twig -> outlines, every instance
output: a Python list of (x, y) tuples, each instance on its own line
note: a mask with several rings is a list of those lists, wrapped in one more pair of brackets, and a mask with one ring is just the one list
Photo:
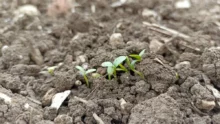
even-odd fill
[(34, 103), (39, 104), (37, 105), (41, 105), (43, 104), (39, 101), (30, 97), (27, 97), (27, 99), (28, 99)]
[(80, 98), (76, 96), (74, 96), (75, 99), (85, 104), (88, 104), (88, 101), (84, 99)]
[(158, 58), (154, 58), (156, 59), (152, 59), (157, 62), (163, 66), (166, 67), (164, 63)]
[[(191, 37), (187, 35), (177, 31), (173, 29), (167, 28), (167, 27), (156, 24), (155, 23), (151, 24), (147, 22), (143, 22), (144, 25), (151, 27), (154, 27), (150, 29), (155, 29), (155, 31), (159, 31), (164, 34), (169, 35), (171, 35), (174, 36), (172, 35), (180, 37), (188, 41), (190, 38)], [(158, 30), (156, 29), (160, 29), (164, 30), (164, 31)], [(167, 32), (164, 32), (165, 30)]]
[(86, 98), (88, 99), (98, 88), (99, 87), (99, 83), (91, 92), (91, 93), (88, 94)]
[(97, 123), (98, 124), (105, 124), (99, 116), (95, 113), (93, 113), (93, 116)]
[[(174, 37), (174, 39), (177, 37), (181, 38), (188, 43), (190, 43), (193, 41), (190, 39), (191, 37), (187, 35), (177, 31), (173, 29), (168, 28), (164, 26), (159, 25), (154, 23), (152, 24), (148, 22), (143, 22), (143, 24), (149, 27), (149, 29), (153, 30), (158, 32), (169, 36)], [(201, 51), (199, 48), (195, 48), (189, 45), (183, 44), (180, 45), (184, 45), (183, 46), (195, 51), (200, 53)]]
[(26, 89), (28, 93), (31, 98), (36, 99), (36, 96), (30, 85), (30, 84), (32, 81), (32, 80), (28, 82), (26, 86)]

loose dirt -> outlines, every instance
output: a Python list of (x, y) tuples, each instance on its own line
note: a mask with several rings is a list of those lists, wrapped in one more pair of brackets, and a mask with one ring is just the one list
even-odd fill
[[(125, 0), (125, 2), (114, 0), (56, 0), (52, 1), (34, 0), (0, 0), (0, 114), (0, 124), (107, 124), (220, 124), (220, 46), (220, 4), (219, 0), (182, 0), (190, 3), (182, 7), (176, 6), (181, 0)], [(142, 61), (136, 64), (136, 69), (144, 74), (144, 79), (134, 73), (118, 73), (118, 79), (108, 80), (105, 68), (101, 67), (102, 62), (108, 61), (112, 61), (117, 57), (123, 55), (136, 54), (142, 51), (145, 48), (145, 53)], [(97, 79), (88, 74), (91, 87), (87, 87), (83, 78), (75, 67), (77, 64), (86, 68), (95, 68), (100, 75)], [(68, 90), (71, 91), (70, 95), (66, 98), (58, 109), (50, 107), (55, 94), (63, 92)], [(37, 13), (33, 8), (26, 13), (19, 7), (30, 4), (36, 7)], [(56, 67), (53, 74), (48, 73), (47, 67)]]

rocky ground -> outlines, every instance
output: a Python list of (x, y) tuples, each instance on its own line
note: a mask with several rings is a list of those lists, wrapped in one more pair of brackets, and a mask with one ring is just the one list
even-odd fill
[[(0, 0), (0, 115), (0, 124), (7, 124), (128, 124), (220, 124), (220, 35), (220, 0), (214, 0), (118, 0), (55, 0), (51, 1), (35, 0)], [(145, 53), (142, 60), (136, 64), (135, 69), (144, 74), (143, 78), (131, 71), (125, 73), (121, 72), (117, 73), (117, 78), (108, 79), (106, 69), (100, 65), (106, 61), (112, 61), (119, 56), (125, 56), (138, 53), (145, 49)], [(95, 68), (97, 72), (88, 75), (90, 87), (86, 86), (85, 81), (78, 71), (74, 66), (81, 66), (85, 69)], [(97, 77), (93, 75), (98, 73), (102, 76)]]

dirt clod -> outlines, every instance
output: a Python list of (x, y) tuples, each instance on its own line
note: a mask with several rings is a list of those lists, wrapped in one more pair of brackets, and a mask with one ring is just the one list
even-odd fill
[(171, 97), (166, 94), (161, 94), (160, 96), (147, 100), (144, 101), (136, 105), (131, 111), (131, 115), (129, 119), (129, 124), (140, 123), (152, 124), (161, 123), (183, 123), (184, 121), (183, 122), (184, 115), (183, 115), (178, 107), (178, 103)]

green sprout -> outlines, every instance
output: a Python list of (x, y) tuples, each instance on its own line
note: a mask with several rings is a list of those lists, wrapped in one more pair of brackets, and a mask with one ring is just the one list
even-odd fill
[(142, 56), (144, 55), (145, 51), (145, 49), (143, 50), (138, 54), (132, 54), (128, 56), (135, 59), (135, 60), (140, 61), (142, 60)]
[(90, 69), (86, 71), (83, 67), (79, 66), (76, 66), (76, 70), (77, 68), (82, 76), (83, 76), (87, 86), (89, 87), (90, 86), (89, 83), (87, 75), (88, 74), (96, 71), (96, 69)]
[(179, 80), (180, 78), (179, 74), (176, 72), (176, 79)]
[(144, 78), (143, 74), (135, 69), (135, 64), (139, 61), (137, 60), (132, 60), (131, 58), (131, 62), (128, 56), (126, 58), (126, 62), (130, 70), (137, 74), (142, 78), (144, 79)]
[(107, 67), (108, 79), (111, 80), (111, 76), (113, 75), (116, 79), (117, 77), (117, 73), (116, 75), (117, 71), (123, 71), (128, 72), (128, 71), (122, 64), (122, 62), (126, 60), (126, 56), (120, 56), (114, 60), (113, 63), (108, 61), (106, 62), (104, 62), (100, 65), (103, 67)]
[(58, 69), (58, 66), (51, 66), (53, 67), (49, 67), (48, 66), (47, 71), (50, 75), (54, 75), (54, 71), (57, 67)]

